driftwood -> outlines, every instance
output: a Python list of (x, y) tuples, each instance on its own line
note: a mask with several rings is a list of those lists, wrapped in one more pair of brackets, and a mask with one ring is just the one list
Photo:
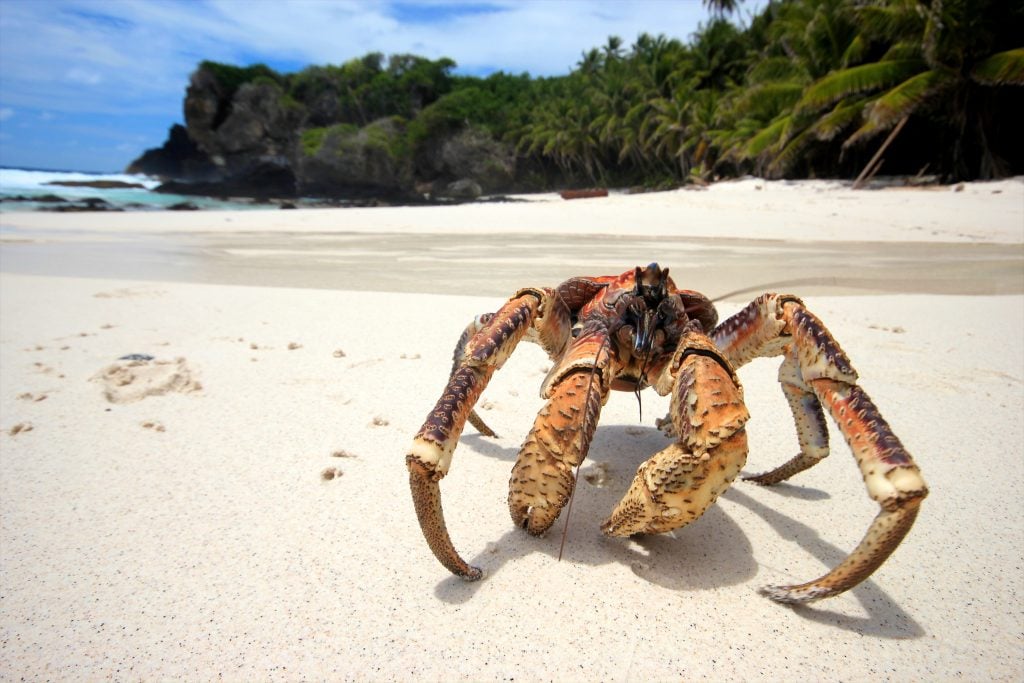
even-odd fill
[(853, 184), (853, 189), (858, 189), (878, 171), (881, 166), (881, 156), (905, 125), (909, 117), (903, 117), (893, 129), (875, 154), (862, 171)]
[(560, 197), (566, 200), (602, 197), (606, 197), (608, 193), (607, 189), (596, 189), (564, 190), (560, 192)]

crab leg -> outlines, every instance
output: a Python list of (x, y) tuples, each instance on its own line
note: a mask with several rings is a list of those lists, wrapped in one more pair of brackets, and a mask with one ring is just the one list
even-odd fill
[[(468, 324), (459, 339), (453, 352), (453, 362), (450, 375), (454, 375), (464, 360), (466, 347), (469, 341), (495, 316), (491, 313), (478, 315)], [(467, 417), (468, 422), (482, 435), (490, 437), (497, 437), (496, 433), (482, 420), (474, 409), (470, 411)]]
[(585, 331), (574, 343), (561, 363), (553, 368), (542, 389), (542, 397), (549, 399), (536, 416), (534, 425), (524, 442), (510, 477), (508, 502), (512, 521), (534, 535), (543, 534), (554, 522), (569, 499), (575, 486), (574, 470), (587, 455), (602, 405), (608, 400), (611, 372), (610, 340), (604, 330)]
[(414, 438), (406, 459), (410, 475), (410, 488), (421, 529), (430, 548), (439, 561), (452, 572), (468, 580), (477, 580), (482, 575), (480, 570), (467, 564), (455, 550), (445, 524), (438, 482), (447, 474), (453, 453), (470, 412), (496, 369), (502, 366), (522, 338), (529, 333), (551, 345), (564, 344), (569, 335), (568, 312), (550, 289), (526, 289), (519, 292), (488, 319), (464, 346), (461, 363), (452, 372), (441, 397)]
[[(860, 544), (836, 568), (816, 580), (797, 585), (768, 587), (761, 591), (776, 601), (790, 603), (806, 602), (842, 593), (866, 579), (888, 558), (909, 531), (928, 490), (918, 468), (864, 390), (857, 385), (857, 373), (827, 328), (795, 296), (765, 295), (716, 329), (713, 336), (719, 348), (739, 365), (759, 356), (786, 354), (780, 375), (798, 423), (802, 453), (785, 465), (762, 476), (767, 484), (777, 482), (816, 463), (824, 453), (806, 447), (821, 443), (825, 431), (812, 406), (815, 400), (828, 409), (854, 454), (870, 497), (882, 507)], [(800, 425), (800, 415), (813, 415), (805, 425)]]
[(732, 483), (746, 460), (747, 440), (744, 425), (749, 418), (740, 387), (731, 368), (702, 333), (688, 333), (662, 377), (658, 393), (668, 383), (673, 384), (670, 413), (678, 440), (640, 465), (630, 489), (602, 526), (603, 533), (614, 536), (666, 532), (686, 525), (698, 518)]
[(766, 486), (779, 483), (814, 465), (829, 454), (828, 435), (827, 425), (820, 401), (811, 388), (807, 387), (800, 377), (798, 362), (794, 354), (789, 353), (779, 370), (779, 380), (793, 416), (796, 427), (800, 450), (798, 454), (782, 465), (765, 473), (742, 478)]
[(858, 462), (870, 495), (882, 508), (858, 546), (837, 567), (818, 579), (798, 585), (764, 587), (762, 593), (779, 602), (790, 603), (806, 602), (839, 594), (858, 584), (868, 577), (889, 557), (909, 531), (915, 520), (927, 489), (917, 467), (865, 392), (859, 387), (824, 378), (812, 381), (816, 393), (827, 406), (842, 430)]

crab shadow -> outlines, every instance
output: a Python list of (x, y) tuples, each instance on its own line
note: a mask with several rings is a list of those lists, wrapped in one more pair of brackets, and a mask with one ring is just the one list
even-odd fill
[(474, 432), (470, 434), (463, 434), (460, 440), (463, 445), (467, 446), (473, 451), (482, 455), (511, 463), (514, 463), (518, 455), (519, 447), (503, 447), (492, 438)]
[[(828, 600), (811, 605), (795, 605), (789, 606), (795, 614), (814, 622), (855, 632), (859, 634), (898, 639), (909, 639), (922, 637), (925, 633), (923, 628), (870, 578), (849, 591), (850, 595), (856, 598), (866, 613), (863, 617), (852, 616), (827, 609)], [(794, 542), (804, 551), (810, 554), (828, 567), (834, 567), (847, 557), (847, 552), (824, 540), (814, 528), (796, 520), (758, 501), (740, 488), (733, 487), (723, 497), (746, 508), (759, 516), (775, 530), (782, 539)], [(777, 485), (765, 489), (774, 493)]]
[[(610, 513), (628, 487), (640, 463), (668, 442), (657, 429), (612, 425), (598, 427), (587, 459), (580, 471), (567, 533), (563, 557), (568, 562), (592, 566), (614, 563), (628, 567), (640, 578), (672, 590), (683, 591), (703, 590), (742, 583), (749, 580), (757, 571), (749, 541), (735, 522), (716, 506), (682, 533), (611, 539), (600, 532), (599, 525)], [(467, 561), (492, 576), (525, 557), (538, 552), (548, 555), (554, 564), (558, 560), (567, 511), (562, 514), (545, 536), (535, 537), (511, 525), (501, 537), (488, 544), (488, 549)], [(477, 434), (463, 436), (463, 446), (482, 455), (513, 463), (518, 455), (518, 448), (502, 447), (490, 439)], [(451, 602), (462, 602), (471, 598), (481, 585), (452, 577), (441, 582), (436, 591), (439, 598)]]
[[(784, 497), (808, 501), (817, 501), (826, 500), (831, 497), (827, 492), (812, 488), (794, 485), (787, 482), (782, 482), (765, 488), (769, 490), (774, 494)], [(741, 478), (751, 476), (753, 474), (746, 472), (741, 472)]]
[[(640, 463), (668, 442), (657, 429), (615, 426), (598, 427), (589, 456), (581, 469), (562, 558), (577, 565), (598, 566), (614, 563), (629, 567), (637, 577), (667, 589), (680, 592), (701, 591), (749, 583), (759, 570), (750, 539), (719, 503), (711, 507), (700, 519), (682, 529), (666, 534), (615, 539), (601, 534), (599, 526), (622, 497)], [(565, 510), (545, 536), (535, 537), (511, 525), (507, 531), (467, 562), (484, 570), (484, 581), (468, 582), (453, 576), (443, 579), (435, 588), (436, 597), (448, 603), (464, 603), (472, 598), (488, 578), (530, 555), (540, 552), (558, 562), (566, 516)], [(907, 639), (924, 635), (923, 629), (870, 579), (850, 591), (867, 614), (860, 618), (818, 607), (799, 605), (789, 607), (798, 616), (821, 624), (876, 637)], [(759, 516), (785, 540), (791, 540), (828, 567), (837, 565), (848, 553), (822, 539), (812, 527), (784, 515), (745, 493), (743, 482), (737, 482), (721, 499), (743, 506)], [(498, 446), (495, 442), (475, 434), (464, 437), (465, 446), (483, 455), (514, 463), (518, 449)], [(763, 489), (782, 496), (814, 501), (830, 498), (827, 492), (786, 483)]]

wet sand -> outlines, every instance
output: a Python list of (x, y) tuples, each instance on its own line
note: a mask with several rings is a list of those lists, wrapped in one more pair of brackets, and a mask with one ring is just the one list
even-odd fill
[(645, 264), (653, 260), (670, 267), (679, 285), (717, 297), (741, 289), (729, 299), (750, 299), (757, 290), (792, 289), (808, 294), (918, 293), (979, 295), (1024, 293), (1024, 245), (990, 244), (759, 240), (729, 238), (671, 237), (641, 239), (611, 235), (431, 234), (301, 233), (262, 232), (254, 234), (223, 233), (122, 235), (78, 234), (74, 240), (10, 240), (0, 243), (0, 257), (5, 271), (25, 274), (324, 289), (507, 296), (525, 283), (550, 286), (575, 275), (616, 273), (626, 264)]
[(0, 269), (15, 273), (367, 291), (505, 295), (526, 284), (553, 285), (570, 276), (620, 272), (624, 265), (657, 262), (670, 267), (679, 282), (715, 297), (742, 289), (737, 301), (761, 289), (797, 289), (804, 294), (911, 293), (968, 294), (1012, 294), (1024, 292), (1024, 179), (944, 188), (853, 191), (840, 184), (821, 181), (777, 183), (749, 180), (718, 184), (706, 191), (679, 191), (566, 202), (553, 195), (533, 195), (514, 203), (429, 207), (276, 211), (101, 213), (90, 214), (0, 213)]

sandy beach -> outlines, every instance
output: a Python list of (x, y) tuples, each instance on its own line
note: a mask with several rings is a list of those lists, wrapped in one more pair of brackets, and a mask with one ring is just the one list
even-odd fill
[[(1020, 680), (1024, 675), (1024, 457), (1024, 179), (955, 187), (853, 191), (838, 183), (742, 181), (673, 192), (568, 202), (546, 194), (518, 202), (440, 207), (177, 213), (0, 213), (0, 680), (786, 680)], [(581, 472), (562, 560), (557, 561), (565, 514), (545, 538), (533, 538), (511, 524), (506, 503), (508, 471), (542, 401), (537, 392), (551, 362), (538, 347), (524, 343), (485, 390), (479, 412), (500, 436), (487, 439), (468, 426), (441, 488), (454, 545), (486, 574), (477, 584), (452, 577), (431, 555), (416, 523), (404, 460), (412, 437), (446, 384), (453, 344), (472, 315), (494, 310), (519, 286), (554, 286), (568, 276), (614, 274), (653, 261), (669, 266), (678, 285), (717, 296), (748, 287), (718, 304), (722, 319), (780, 280), (828, 325), (860, 372), (860, 380), (922, 470), (931, 492), (909, 537), (871, 578), (846, 594), (807, 606), (783, 607), (757, 594), (759, 586), (815, 579), (856, 546), (877, 510), (837, 429), (829, 459), (772, 489), (738, 481), (698, 522), (670, 534), (628, 540), (601, 536), (599, 528), (644, 459), (667, 444), (654, 422), (668, 402), (645, 391), (641, 421), (635, 396), (621, 391), (610, 398)], [(772, 469), (797, 453), (795, 430), (771, 359), (756, 361), (739, 373), (752, 416), (746, 474)]]

